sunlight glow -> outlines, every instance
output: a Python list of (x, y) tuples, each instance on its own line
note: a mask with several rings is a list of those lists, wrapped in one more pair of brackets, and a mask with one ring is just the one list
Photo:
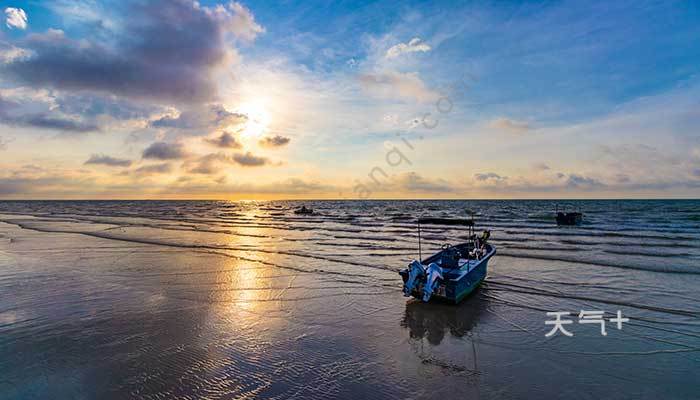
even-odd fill
[(246, 137), (258, 138), (265, 133), (271, 122), (271, 115), (266, 106), (266, 102), (261, 99), (257, 99), (245, 102), (237, 108), (237, 112), (247, 115), (248, 119), (243, 130), (242, 135)]

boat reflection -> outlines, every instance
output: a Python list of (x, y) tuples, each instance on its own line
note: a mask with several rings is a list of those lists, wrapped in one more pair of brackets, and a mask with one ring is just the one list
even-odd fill
[(489, 301), (478, 294), (465, 300), (459, 305), (436, 303), (424, 303), (420, 301), (410, 301), (406, 304), (405, 315), (400, 325), (409, 329), (410, 337), (416, 339), (426, 338), (431, 345), (439, 345), (447, 333), (455, 337), (462, 337), (469, 333), (477, 324), (480, 318), (485, 312)]

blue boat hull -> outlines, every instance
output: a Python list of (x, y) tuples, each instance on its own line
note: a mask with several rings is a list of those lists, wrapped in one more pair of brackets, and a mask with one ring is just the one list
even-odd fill
[[(443, 279), (440, 280), (438, 286), (434, 291), (431, 298), (456, 304), (460, 302), (475, 290), (483, 281), (486, 278), (489, 259), (495, 254), (495, 248), (491, 247), (486, 256), (479, 260), (478, 264), (467, 270), (463, 269), (446, 270), (443, 274)], [(417, 298), (422, 298), (423, 282), (419, 282), (410, 294)], [(408, 270), (406, 269), (399, 272), (405, 284), (408, 279)]]

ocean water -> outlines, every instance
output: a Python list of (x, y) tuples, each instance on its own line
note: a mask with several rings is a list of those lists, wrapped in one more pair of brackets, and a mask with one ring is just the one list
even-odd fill
[[(0, 398), (5, 399), (346, 398), (447, 398), (474, 399), (566, 398), (697, 399), (700, 388), (700, 201), (430, 201), (305, 201), (230, 202), (218, 201), (0, 201)], [(397, 271), (417, 256), (417, 216), (464, 217), (474, 216), (478, 230), (489, 229), (498, 254), (490, 261), (488, 277), (482, 287), (458, 306), (421, 302), (403, 297)], [(422, 230), (423, 257), (446, 243), (459, 243), (467, 233), (457, 227), (424, 226)], [(548, 337), (547, 312), (569, 312), (571, 338), (560, 333)], [(584, 212), (584, 223), (577, 227), (556, 227), (555, 210)], [(605, 337), (598, 323), (580, 323), (580, 311), (604, 311)], [(291, 211), (303, 204), (316, 210), (315, 215), (299, 216)], [(620, 327), (610, 320), (619, 312), (630, 320)]]

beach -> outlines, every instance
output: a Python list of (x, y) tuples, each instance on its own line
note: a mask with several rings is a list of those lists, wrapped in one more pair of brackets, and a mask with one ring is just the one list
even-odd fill
[[(0, 399), (99, 399), (298, 398), (404, 398), (517, 399), (523, 398), (618, 399), (693, 399), (700, 391), (698, 372), (700, 359), (700, 200), (661, 201), (483, 201), (0, 201)], [(488, 277), (480, 288), (459, 305), (420, 302), (403, 296), (398, 271), (418, 256), (416, 220), (418, 216), (475, 218), (477, 232), (488, 228), (497, 253), (489, 262)], [(437, 251), (442, 244), (467, 240), (459, 227), (422, 227), (422, 257)], [(558, 332), (549, 337), (548, 312), (568, 312), (570, 337)], [(585, 221), (579, 227), (558, 227), (554, 219), (556, 209), (583, 212)], [(597, 323), (580, 323), (580, 311), (604, 311), (605, 336)], [(295, 215), (292, 211), (303, 204), (315, 211), (312, 215)], [(619, 326), (609, 320), (619, 313), (630, 320)]]

